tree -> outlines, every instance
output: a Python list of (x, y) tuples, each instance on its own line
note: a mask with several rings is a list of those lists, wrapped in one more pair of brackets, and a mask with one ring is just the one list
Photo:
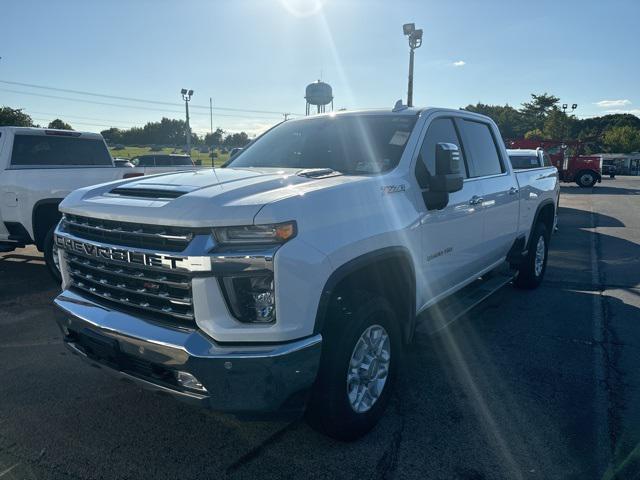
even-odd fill
[(224, 145), (229, 148), (240, 147), (244, 147), (250, 141), (248, 135), (244, 132), (240, 132), (238, 133), (234, 133), (226, 136), (224, 140)]
[(529, 131), (525, 133), (524, 138), (530, 140), (543, 140), (544, 138), (544, 134), (542, 130), (538, 129), (534, 129)]
[(554, 106), (549, 112), (544, 120), (542, 132), (543, 130), (544, 139), (551, 140), (564, 140), (568, 136), (570, 128), (570, 119), (565, 113)]
[(209, 146), (216, 146), (221, 145), (223, 141), (223, 137), (225, 133), (221, 128), (217, 128), (214, 132), (206, 134), (204, 138), (204, 143)]
[(10, 107), (4, 106), (0, 108), (0, 126), (17, 126), (30, 127), (34, 126), (33, 122), (30, 116), (23, 112), (22, 109), (14, 109)]
[(631, 153), (636, 151), (640, 151), (640, 129), (627, 125), (625, 126), (618, 126), (609, 128), (604, 132), (603, 139), (604, 144), (610, 152), (621, 153)]
[(73, 128), (67, 123), (57, 118), (49, 123), (47, 128), (54, 129), (69, 130), (73, 130)]
[(529, 102), (524, 102), (520, 111), (522, 112), (523, 118), (527, 124), (528, 130), (537, 128), (542, 129), (544, 126), (544, 122), (547, 116), (554, 108), (557, 109), (556, 105), (560, 99), (553, 95), (547, 94), (546, 92), (542, 94), (531, 94), (532, 100)]
[(501, 106), (478, 103), (475, 105), (469, 105), (462, 109), (472, 112), (482, 114), (488, 116), (494, 120), (498, 126), (504, 138), (515, 138), (522, 137), (526, 131), (522, 119), (522, 114), (514, 108), (508, 105)]

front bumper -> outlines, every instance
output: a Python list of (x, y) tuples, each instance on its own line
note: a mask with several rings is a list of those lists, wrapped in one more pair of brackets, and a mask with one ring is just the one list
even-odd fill
[[(144, 388), (169, 394), (181, 400), (214, 410), (242, 414), (277, 412), (299, 412), (304, 408), (307, 393), (315, 380), (320, 360), (322, 337), (318, 335), (291, 342), (275, 344), (231, 345), (219, 344), (198, 330), (170, 327), (96, 303), (71, 290), (65, 290), (53, 302), (67, 315), (58, 322), (64, 336), (64, 342), (69, 349), (92, 363), (100, 366), (120, 377), (132, 380)], [(192, 374), (204, 388), (186, 388), (178, 382), (175, 375), (178, 371)]]

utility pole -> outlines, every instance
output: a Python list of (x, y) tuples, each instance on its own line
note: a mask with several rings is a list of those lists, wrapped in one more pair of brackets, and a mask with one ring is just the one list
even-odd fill
[(415, 24), (413, 23), (403, 24), (403, 32), (408, 38), (410, 49), (409, 71), (408, 80), (407, 105), (409, 107), (413, 107), (413, 82), (414, 60), (414, 51), (421, 46), (422, 43), (423, 29), (415, 29)]
[(213, 129), (212, 112), (212, 99), (210, 96), (210, 133), (213, 133)]
[(189, 118), (189, 112), (188, 103), (193, 95), (194, 91), (190, 89), (188, 90), (183, 88), (181, 91), (182, 97), (185, 102), (186, 118), (186, 147), (188, 155), (191, 155), (191, 132)]

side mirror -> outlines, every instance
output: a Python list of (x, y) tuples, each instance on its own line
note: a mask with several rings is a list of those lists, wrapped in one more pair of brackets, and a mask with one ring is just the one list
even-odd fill
[(426, 205), (429, 210), (445, 208), (449, 201), (449, 194), (463, 189), (463, 177), (460, 171), (460, 153), (457, 145), (449, 143), (438, 143), (436, 146), (435, 158), (436, 162), (436, 174), (430, 177), (428, 191), (423, 192), (423, 196)]

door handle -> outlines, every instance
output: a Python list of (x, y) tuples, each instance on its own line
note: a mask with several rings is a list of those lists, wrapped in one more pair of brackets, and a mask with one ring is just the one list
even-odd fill
[(517, 194), (519, 191), (519, 189), (515, 187), (511, 187), (508, 192), (511, 195)]
[(482, 197), (475, 195), (473, 196), (472, 196), (469, 202), (470, 205), (476, 205), (481, 204), (484, 200)]

